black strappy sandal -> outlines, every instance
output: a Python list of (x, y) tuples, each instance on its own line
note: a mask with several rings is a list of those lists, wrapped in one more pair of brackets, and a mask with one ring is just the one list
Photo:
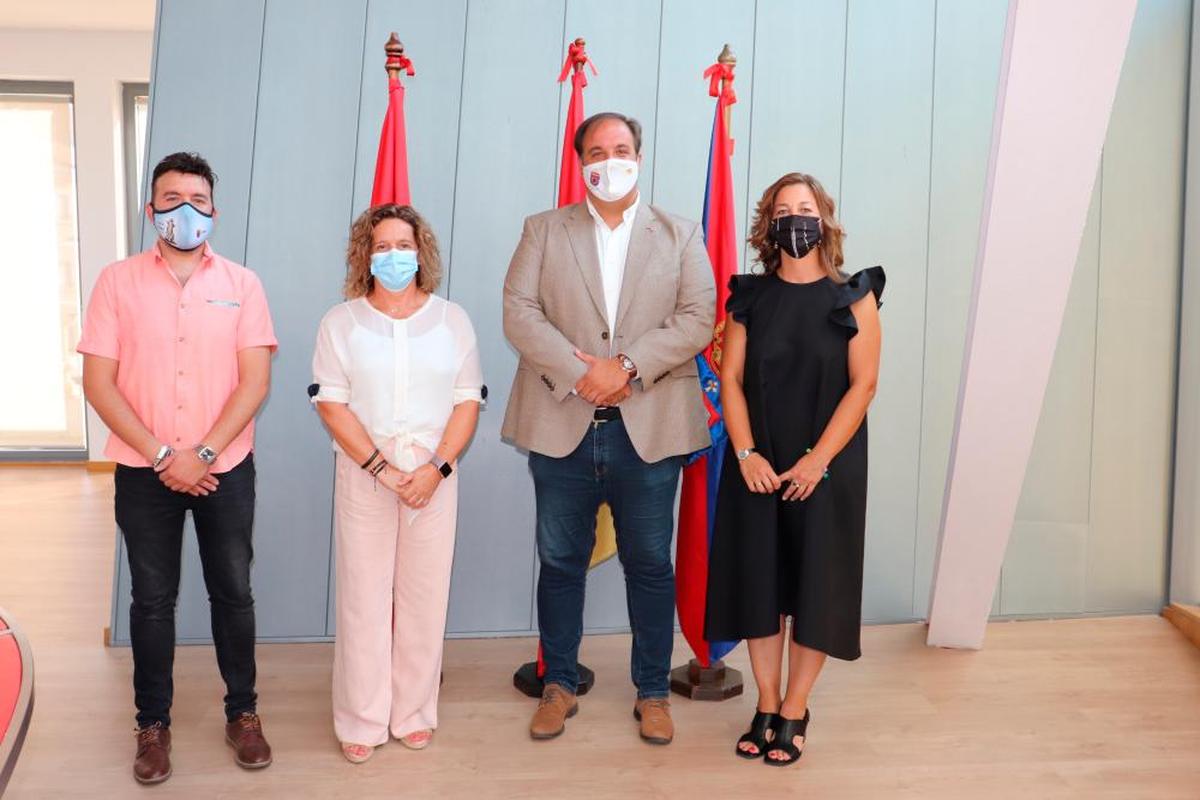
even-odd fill
[[(775, 713), (769, 713), (756, 710), (748, 732), (744, 734), (739, 738), (735, 747), (735, 752), (739, 757), (747, 759), (759, 759), (763, 757), (765, 748), (769, 742), (766, 737), (768, 730), (774, 731), (780, 719), (779, 715)], [(744, 743), (753, 744), (757, 749), (756, 753), (744, 750), (739, 746)]]
[[(803, 751), (794, 745), (793, 740), (794, 736), (801, 736), (806, 738), (806, 731), (811, 715), (807, 709), (804, 718), (800, 720), (796, 720), (780, 717), (775, 732), (775, 738), (764, 754), (764, 762), (769, 765), (779, 767), (791, 765), (800, 759)], [(785, 760), (773, 759), (769, 757), (772, 752), (781, 752), (789, 757)]]

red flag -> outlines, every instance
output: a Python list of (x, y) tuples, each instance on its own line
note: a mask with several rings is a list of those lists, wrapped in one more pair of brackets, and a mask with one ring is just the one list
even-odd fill
[[(371, 202), (372, 206), (388, 203), (407, 205), (411, 202), (409, 185), (404, 106), (404, 87), (398, 76), (402, 69), (409, 77), (415, 74), (411, 60), (404, 55), (398, 41), (388, 40), (386, 67), (389, 73), (389, 99), (380, 139)], [(394, 32), (391, 39), (396, 40)]]
[(732, 87), (733, 69), (731, 64), (718, 62), (707, 69), (703, 75), (710, 80), (709, 94), (718, 98), (713, 126), (702, 219), (708, 252), (717, 286), (717, 304), (713, 339), (703, 353), (696, 357), (702, 392), (708, 409), (711, 446), (684, 468), (680, 505), (676, 563), (676, 600), (681, 629), (701, 666), (707, 667), (727, 654), (737, 643), (705, 641), (704, 632), (708, 563), (718, 484), (727, 440), (720, 408), (720, 363), (729, 279), (738, 272), (737, 238), (731, 165), (733, 143), (728, 130), (728, 109), (737, 99)]
[(585, 189), (582, 178), (580, 158), (573, 147), (576, 130), (584, 118), (582, 89), (588, 85), (584, 67), (590, 66), (594, 75), (598, 74), (585, 49), (585, 41), (580, 37), (570, 45), (558, 82), (564, 82), (570, 73), (572, 86), (563, 139), (558, 199), (558, 208), (584, 201)]

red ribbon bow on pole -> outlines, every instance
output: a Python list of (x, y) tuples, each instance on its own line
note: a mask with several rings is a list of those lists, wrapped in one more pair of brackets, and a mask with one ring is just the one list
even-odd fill
[(579, 76), (580, 86), (584, 87), (588, 85), (584, 69), (585, 65), (591, 68), (593, 75), (598, 75), (596, 68), (586, 52), (584, 40), (577, 39), (568, 46), (568, 53), (557, 82), (564, 82), (574, 67), (575, 73)]
[(733, 65), (716, 62), (704, 71), (703, 76), (710, 79), (709, 94), (713, 97), (720, 97), (722, 102), (726, 104), (732, 104), (737, 102), (736, 95), (732, 86), (734, 78)]
[(385, 69), (389, 70), (393, 69), (404, 72), (408, 76), (414, 76), (415, 72), (412, 61), (405, 55), (402, 54), (398, 56), (389, 56), (386, 60), (385, 65)]

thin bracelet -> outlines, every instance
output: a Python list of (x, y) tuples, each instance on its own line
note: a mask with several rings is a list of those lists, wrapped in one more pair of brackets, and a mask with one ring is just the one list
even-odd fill
[[(822, 480), (826, 480), (829, 479), (830, 475), (828, 468), (827, 467), (824, 471)], [(811, 447), (806, 449), (806, 454), (811, 454), (813, 451)]]
[(367, 460), (360, 465), (362, 469), (366, 470), (370, 466), (377, 456), (379, 456), (380, 452), (378, 449), (375, 449), (368, 458)]
[(388, 465), (386, 461), (382, 459), (369, 471), (373, 477), (377, 477)]

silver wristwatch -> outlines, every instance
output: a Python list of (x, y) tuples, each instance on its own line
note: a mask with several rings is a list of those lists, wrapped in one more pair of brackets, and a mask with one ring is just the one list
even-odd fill
[(194, 451), (198, 458), (206, 464), (211, 465), (216, 459), (218, 455), (217, 452), (210, 447), (202, 444), (196, 446)]
[(622, 369), (626, 372), (630, 374), (631, 379), (636, 379), (638, 372), (635, 364), (629, 356), (623, 353), (618, 353), (616, 357)]
[(736, 452), (736, 456), (739, 462), (745, 461), (750, 455), (757, 451), (753, 448), (745, 448), (747, 449), (737, 450)]

